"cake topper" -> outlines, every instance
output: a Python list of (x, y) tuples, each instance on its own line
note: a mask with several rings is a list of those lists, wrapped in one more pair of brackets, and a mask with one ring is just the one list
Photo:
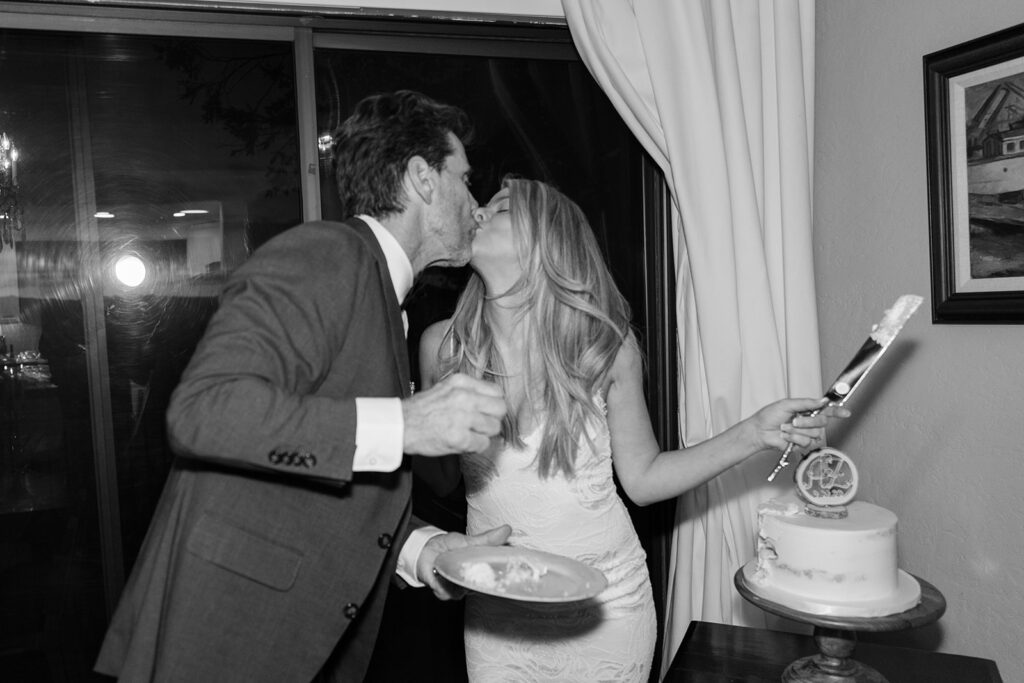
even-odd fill
[(834, 448), (826, 447), (811, 452), (802, 461), (796, 471), (795, 480), (799, 495), (807, 503), (806, 508), (808, 514), (821, 517), (844, 518), (847, 513), (845, 505), (853, 500), (857, 492), (859, 477), (855, 463), (844, 453)]

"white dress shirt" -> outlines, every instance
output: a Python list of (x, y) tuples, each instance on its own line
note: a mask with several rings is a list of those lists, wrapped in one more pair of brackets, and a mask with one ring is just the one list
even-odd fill
[[(391, 472), (397, 470), (401, 463), (403, 455), (404, 425), (400, 398), (375, 398), (357, 397), (356, 402), (357, 411), (356, 430), (356, 446), (353, 462), (353, 471)], [(395, 237), (375, 219), (367, 215), (356, 216), (368, 224), (384, 253), (389, 273), (399, 303), (403, 302), (413, 284), (414, 272), (408, 257)], [(445, 533), (436, 527), (428, 526), (413, 530), (400, 552), (396, 572), (409, 585), (419, 587), (425, 585), (417, 579), (416, 562), (427, 541), (434, 536)], [(403, 310), (402, 315), (404, 330), (408, 334), (408, 318)]]
[[(356, 446), (353, 462), (353, 471), (392, 472), (398, 469), (402, 462), (404, 432), (400, 398), (356, 398), (357, 415), (356, 428)], [(367, 223), (373, 232), (384, 254), (397, 299), (400, 304), (412, 287), (414, 276), (411, 262), (395, 237), (375, 219), (365, 214), (357, 217)], [(403, 310), (403, 323), (407, 332), (407, 318)]]

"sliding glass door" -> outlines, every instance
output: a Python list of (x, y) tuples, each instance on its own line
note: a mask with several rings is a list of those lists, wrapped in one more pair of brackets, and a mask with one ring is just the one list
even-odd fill
[[(246, 12), (83, 7), (6, 2), (0, 9), (0, 131), (17, 152), (0, 214), (0, 680), (92, 681), (91, 666), (110, 615), (141, 546), (173, 455), (163, 427), (167, 401), (214, 309), (224, 278), (266, 240), (305, 219), (340, 219), (329, 163), (318, 145), (367, 93), (403, 88), (415, 89), (467, 109), (478, 129), (469, 151), (477, 200), (485, 203), (507, 173), (544, 179), (558, 186), (586, 210), (619, 285), (630, 301), (651, 368), (661, 373), (674, 359), (662, 180), (579, 60), (565, 27), (422, 22)], [(415, 642), (401, 654), (382, 646), (374, 663), (374, 680), (416, 680), (428, 665), (435, 680), (458, 681), (462, 671), (460, 603), (438, 604), (426, 591), (405, 591), (390, 597), (382, 643)], [(409, 305), (411, 360), (423, 327), (449, 314), (468, 272), (436, 268), (421, 276)], [(416, 514), (448, 528), (459, 528), (464, 515), (460, 496), (438, 499), (417, 488)], [(662, 441), (675, 440), (671, 387), (652, 382), (651, 405)], [(648, 549), (657, 591), (660, 524), (650, 510), (632, 510)], [(436, 626), (423, 638), (421, 610)]]
[(12, 301), (2, 321), (0, 403), (0, 680), (82, 680), (88, 675), (111, 608), (141, 544), (172, 457), (164, 431), (164, 412), (169, 396), (214, 307), (224, 275), (244, 260), (252, 243), (301, 221), (293, 50), (291, 41), (278, 41), (0, 29), (0, 129), (18, 152), (7, 212), (18, 222), (2, 250), (17, 275), (4, 280)]

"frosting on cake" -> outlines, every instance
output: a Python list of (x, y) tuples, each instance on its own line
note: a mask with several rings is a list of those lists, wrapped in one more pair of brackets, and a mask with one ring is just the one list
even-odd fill
[(478, 587), (503, 592), (514, 586), (525, 588), (538, 583), (548, 572), (548, 568), (534, 564), (524, 557), (513, 557), (508, 559), (504, 567), (496, 567), (489, 562), (479, 561), (466, 561), (461, 564), (462, 576), (464, 581)]
[(920, 598), (920, 587), (912, 577), (897, 569), (897, 516), (890, 511), (875, 505), (859, 501), (848, 503), (844, 518), (829, 518), (809, 514), (803, 501), (792, 494), (767, 501), (758, 507), (758, 543), (756, 565), (749, 576), (755, 586), (770, 590), (772, 599), (800, 610), (815, 613), (854, 616), (877, 616), (904, 611), (916, 605)]
[(882, 320), (873, 327), (870, 337), (880, 345), (884, 347), (888, 346), (899, 332), (909, 318), (917, 309), (923, 301), (922, 297), (915, 295), (901, 295), (891, 308), (886, 310)]

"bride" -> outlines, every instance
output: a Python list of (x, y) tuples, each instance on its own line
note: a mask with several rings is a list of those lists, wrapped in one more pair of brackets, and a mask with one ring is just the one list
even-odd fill
[(508, 524), (514, 529), (509, 544), (568, 556), (604, 572), (609, 586), (593, 600), (557, 605), (520, 602), (473, 593), (466, 597), (465, 646), (469, 681), (648, 681), (656, 636), (655, 608), (643, 549), (616, 488), (613, 470), (626, 494), (639, 506), (675, 497), (753, 455), (792, 443), (805, 448), (820, 440), (829, 416), (847, 417), (845, 408), (828, 408), (815, 418), (797, 415), (823, 405), (820, 399), (785, 399), (771, 404), (716, 437), (683, 450), (660, 452), (644, 401), (641, 353), (629, 322), (629, 307), (613, 281), (581, 208), (553, 187), (537, 180), (506, 179), (501, 190), (475, 213), (479, 228), (473, 244), (472, 275), (451, 319), (435, 323), (424, 332), (419, 352), (424, 388), (458, 371), (500, 384), (509, 408), (502, 432), (487, 451), (416, 463), (418, 473), (440, 494), (448, 494), (465, 477), (468, 534)]

